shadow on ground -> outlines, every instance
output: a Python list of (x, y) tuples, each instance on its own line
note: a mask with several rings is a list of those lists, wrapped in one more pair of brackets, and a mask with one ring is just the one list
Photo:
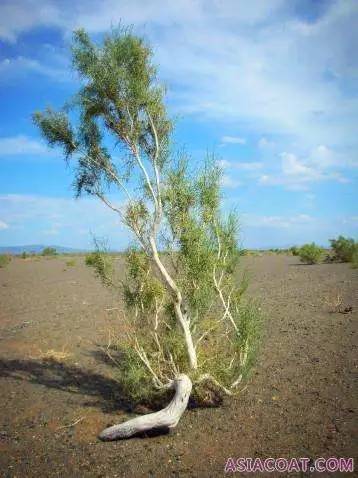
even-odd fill
[(40, 360), (28, 359), (11, 359), (13, 360), (0, 359), (0, 377), (10, 378), (20, 381), (27, 381), (31, 383), (40, 385), (78, 395), (82, 395), (86, 397), (94, 397), (94, 401), (88, 402), (85, 405), (97, 406), (105, 412), (109, 412), (118, 411), (119, 409), (128, 410), (132, 408), (129, 400), (124, 395), (119, 383), (115, 380), (100, 374), (79, 367), (75, 365), (68, 364), (52, 359), (44, 359)]

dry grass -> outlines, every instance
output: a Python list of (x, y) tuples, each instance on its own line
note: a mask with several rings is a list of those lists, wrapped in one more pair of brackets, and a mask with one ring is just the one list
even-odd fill
[(331, 313), (338, 313), (345, 314), (349, 313), (353, 311), (353, 307), (351, 305), (347, 304), (344, 303), (342, 295), (339, 291), (334, 290), (329, 293), (325, 298), (325, 303), (328, 307), (328, 311)]
[(39, 357), (40, 359), (45, 360), (51, 360), (58, 361), (58, 362), (67, 360), (71, 358), (72, 354), (68, 352), (67, 352), (64, 347), (61, 351), (50, 349), (46, 351), (41, 351), (40, 349)]

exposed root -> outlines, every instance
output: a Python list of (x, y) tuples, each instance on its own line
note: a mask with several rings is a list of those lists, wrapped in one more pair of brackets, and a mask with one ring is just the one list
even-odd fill
[(119, 439), (128, 438), (138, 433), (148, 431), (154, 429), (168, 428), (170, 429), (176, 426), (187, 407), (192, 388), (192, 383), (189, 377), (184, 374), (179, 374), (171, 384), (175, 390), (175, 394), (171, 402), (163, 409), (159, 411), (131, 419), (121, 424), (115, 425), (105, 429), (100, 433), (99, 438), (104, 441), (109, 441)]

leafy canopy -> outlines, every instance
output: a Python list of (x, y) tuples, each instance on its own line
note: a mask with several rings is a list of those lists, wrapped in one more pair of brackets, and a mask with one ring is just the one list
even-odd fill
[[(50, 108), (34, 114), (34, 120), (51, 146), (62, 148), (66, 160), (76, 159), (74, 187), (76, 196), (87, 194), (96, 196), (117, 213), (134, 234), (137, 243), (127, 251), (126, 280), (119, 280), (124, 300), (132, 317), (129, 354), (131, 358), (126, 374), (127, 384), (132, 391), (136, 389), (134, 381), (155, 378), (156, 383), (165, 381), (179, 372), (197, 368), (188, 364), (188, 340), (195, 344), (194, 352), (198, 355), (200, 364), (197, 372), (214, 374), (227, 386), (235, 379), (238, 384), (253, 360), (258, 334), (256, 307), (242, 303), (242, 297), (247, 285), (245, 281), (238, 285), (234, 275), (240, 254), (238, 246), (238, 223), (235, 214), (223, 216), (220, 206), (221, 171), (213, 157), (208, 157), (202, 168), (196, 170), (184, 154), (176, 161), (170, 153), (171, 121), (168, 117), (164, 103), (164, 88), (157, 82), (157, 71), (152, 62), (152, 51), (145, 41), (125, 29), (117, 29), (106, 37), (101, 45), (94, 44), (84, 30), (75, 31), (72, 51), (73, 65), (82, 80), (79, 92), (63, 110), (55, 111)], [(98, 251), (86, 257), (86, 263), (94, 268), (97, 274), (106, 285), (117, 284), (110, 256)], [(111, 203), (108, 194), (115, 185), (127, 199), (122, 209)], [(159, 259), (157, 247), (165, 251)], [(184, 333), (178, 333), (179, 322)], [(112, 143), (114, 148), (112, 154), (109, 147)], [(133, 349), (138, 359), (133, 359)]]

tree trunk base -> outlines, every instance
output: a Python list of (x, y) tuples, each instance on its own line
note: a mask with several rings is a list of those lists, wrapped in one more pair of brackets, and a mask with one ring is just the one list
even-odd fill
[(176, 426), (187, 407), (192, 388), (192, 383), (189, 377), (184, 374), (180, 374), (175, 379), (172, 385), (175, 390), (175, 394), (171, 402), (163, 409), (159, 411), (131, 419), (121, 424), (115, 425), (105, 429), (100, 433), (99, 438), (103, 441), (109, 441), (128, 438), (139, 433), (159, 429), (170, 429)]

